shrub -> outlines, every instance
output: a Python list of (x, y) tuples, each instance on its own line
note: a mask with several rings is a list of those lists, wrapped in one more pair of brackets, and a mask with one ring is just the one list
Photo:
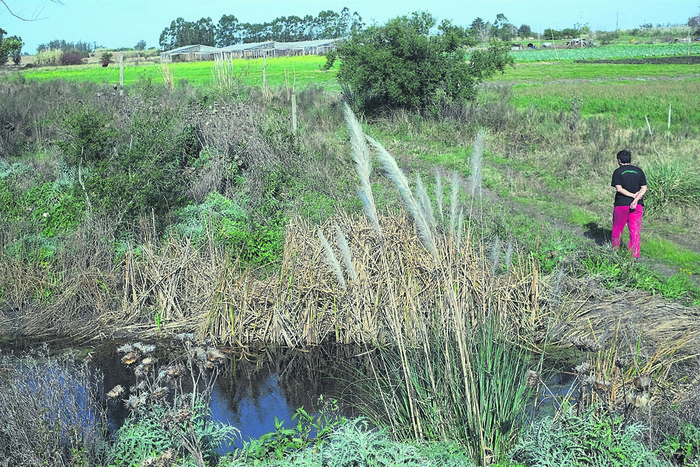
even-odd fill
[(374, 26), (355, 35), (337, 47), (337, 56), (341, 61), (337, 77), (339, 82), (346, 90), (346, 97), (359, 111), (372, 113), (382, 109), (404, 108), (414, 110), (424, 110), (441, 90), (448, 99), (473, 99), (476, 93), (475, 85), (513, 62), (506, 43), (492, 42), (487, 51), (476, 51), (472, 53), (471, 62), (465, 61), (465, 51), (462, 47), (469, 44), (466, 34), (454, 34), (454, 27), (443, 23), (440, 35), (430, 35), (429, 31), (435, 24), (435, 19), (427, 13), (413, 13), (411, 17), (403, 16), (391, 20), (384, 26)]
[(533, 423), (526, 431), (510, 455), (514, 461), (527, 465), (535, 465), (544, 467), (575, 466), (660, 466), (667, 465), (656, 457), (652, 451), (639, 441), (645, 427), (639, 424), (625, 425), (622, 419), (616, 416), (601, 417), (590, 411), (579, 417), (573, 414), (572, 410), (564, 409), (555, 417), (545, 417)]
[(38, 66), (58, 66), (61, 62), (61, 57), (64, 53), (59, 49), (47, 49), (39, 52), (35, 55), (34, 60), (34, 64)]
[(60, 64), (66, 66), (74, 65), (78, 65), (83, 63), (83, 57), (80, 53), (74, 52), (69, 52), (61, 54)]

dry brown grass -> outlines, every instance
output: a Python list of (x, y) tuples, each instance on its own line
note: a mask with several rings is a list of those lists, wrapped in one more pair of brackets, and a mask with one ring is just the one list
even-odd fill
[[(128, 251), (122, 260), (112, 267), (73, 263), (71, 271), (60, 267), (56, 273), (18, 261), (3, 260), (13, 278), (4, 296), (9, 308), (4, 311), (1, 322), (4, 329), (27, 335), (69, 335), (82, 338), (124, 335), (146, 336), (195, 330), (220, 342), (231, 344), (277, 343), (293, 347), (301, 347), (329, 341), (373, 344), (383, 340), (390, 309), (397, 310), (406, 336), (413, 338), (417, 322), (425, 312), (440, 309), (448, 276), (462, 306), (493, 301), (514, 317), (524, 317), (523, 323), (542, 318), (539, 309), (540, 282), (536, 274), (518, 270), (509, 276), (491, 278), (483, 259), (464, 242), (460, 249), (449, 243), (438, 245), (442, 257), (436, 261), (428, 255), (409, 218), (392, 216), (381, 219), (384, 234), (380, 237), (365, 218), (338, 217), (334, 220), (345, 234), (352, 256), (357, 280), (346, 277), (347, 287), (343, 288), (327, 263), (315, 227), (300, 219), (292, 220), (287, 231), (284, 258), (277, 275), (262, 280), (255, 271), (243, 270), (212, 242), (197, 248), (187, 239), (172, 237), (163, 242), (146, 242), (136, 251)], [(322, 228), (340, 259), (334, 224), (330, 222)]]

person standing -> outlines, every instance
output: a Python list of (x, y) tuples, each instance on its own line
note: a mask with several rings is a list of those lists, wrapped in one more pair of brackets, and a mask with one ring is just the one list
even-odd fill
[(625, 149), (617, 153), (618, 168), (613, 172), (611, 186), (616, 189), (614, 205), (612, 235), (611, 240), (613, 249), (616, 250), (620, 247), (621, 235), (627, 224), (629, 231), (630, 239), (628, 248), (634, 259), (638, 260), (640, 255), (641, 229), (641, 222), (643, 215), (643, 197), (647, 190), (647, 182), (646, 177), (642, 169), (631, 164), (631, 152)]

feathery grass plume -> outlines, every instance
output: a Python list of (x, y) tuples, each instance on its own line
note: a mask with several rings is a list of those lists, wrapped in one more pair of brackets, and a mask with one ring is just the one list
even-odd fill
[(418, 233), (423, 243), (433, 255), (437, 256), (437, 250), (430, 228), (410, 190), (409, 184), (407, 179), (397, 164), (394, 158), (379, 142), (366, 135), (367, 140), (374, 146), (377, 151), (377, 157), (382, 164), (386, 172), (396, 186), (405, 203), (406, 207), (416, 222), (418, 229)]
[(331, 267), (336, 278), (343, 288), (346, 288), (346, 282), (343, 276), (341, 268), (339, 263), (330, 245), (322, 231), (319, 228), (318, 232), (319, 238), (323, 246), (326, 256), (328, 262)]
[(436, 176), (435, 179), (436, 180), (435, 193), (436, 203), (441, 225), (445, 226), (444, 225), (443, 200), (443, 193), (442, 176), (438, 168), (436, 166), (435, 171)]
[(345, 120), (349, 130), (352, 149), (352, 156), (356, 166), (356, 171), (360, 179), (361, 186), (358, 190), (358, 194), (362, 202), (364, 210), (376, 231), (381, 234), (381, 229), (379, 224), (374, 200), (370, 183), (371, 166), (370, 153), (364, 133), (358, 120), (347, 103), (344, 103), (344, 112)]
[(512, 264), (512, 260), (514, 249), (513, 243), (512, 239), (510, 240), (509, 240), (506, 252), (505, 258), (506, 270), (506, 274), (509, 275)]
[(478, 190), (479, 197), (482, 197), (482, 176), (483, 154), (485, 143), (485, 132), (482, 127), (478, 132), (474, 143), (471, 161), (471, 193), (473, 197)]
[(459, 249), (461, 245), (462, 233), (462, 227), (464, 224), (464, 207), (460, 208), (460, 212), (458, 217), (457, 230), (457, 249)]
[(431, 232), (435, 233), (436, 223), (435, 218), (433, 212), (432, 205), (428, 196), (426, 188), (420, 176), (420, 174), (416, 174), (416, 197), (419, 203), (419, 206), (424, 217), (428, 223), (431, 229)]
[(457, 212), (459, 201), (459, 196), (460, 182), (458, 174), (454, 171), (451, 178), (451, 192), (450, 221), (451, 221), (450, 228), (450, 232), (453, 237), (455, 236), (456, 228), (457, 216), (458, 216)]
[(352, 261), (352, 253), (349, 246), (346, 238), (342, 230), (338, 224), (334, 222), (334, 224), (336, 231), (339, 248), (342, 256), (343, 262), (353, 282), (356, 282), (358, 278), (354, 265)]
[(492, 246), (491, 261), (491, 275), (494, 276), (497, 272), (500, 255), (500, 249), (501, 247), (500, 242), (500, 237), (496, 236)]
[(552, 302), (554, 306), (558, 305), (559, 301), (559, 297), (561, 285), (564, 273), (563, 267), (560, 267), (557, 275), (555, 283), (552, 289)]

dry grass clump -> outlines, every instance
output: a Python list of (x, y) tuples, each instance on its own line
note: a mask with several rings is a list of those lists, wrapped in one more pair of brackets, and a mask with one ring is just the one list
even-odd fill
[(0, 386), (0, 456), (7, 465), (37, 466), (44, 465), (100, 465), (104, 459), (107, 446), (105, 429), (107, 425), (106, 414), (101, 408), (99, 392), (101, 388), (101, 375), (95, 375), (85, 364), (76, 364), (73, 355), (58, 357), (52, 356), (45, 350), (26, 355), (21, 358), (10, 355), (0, 355), (0, 364), (3, 370), (3, 380)]

